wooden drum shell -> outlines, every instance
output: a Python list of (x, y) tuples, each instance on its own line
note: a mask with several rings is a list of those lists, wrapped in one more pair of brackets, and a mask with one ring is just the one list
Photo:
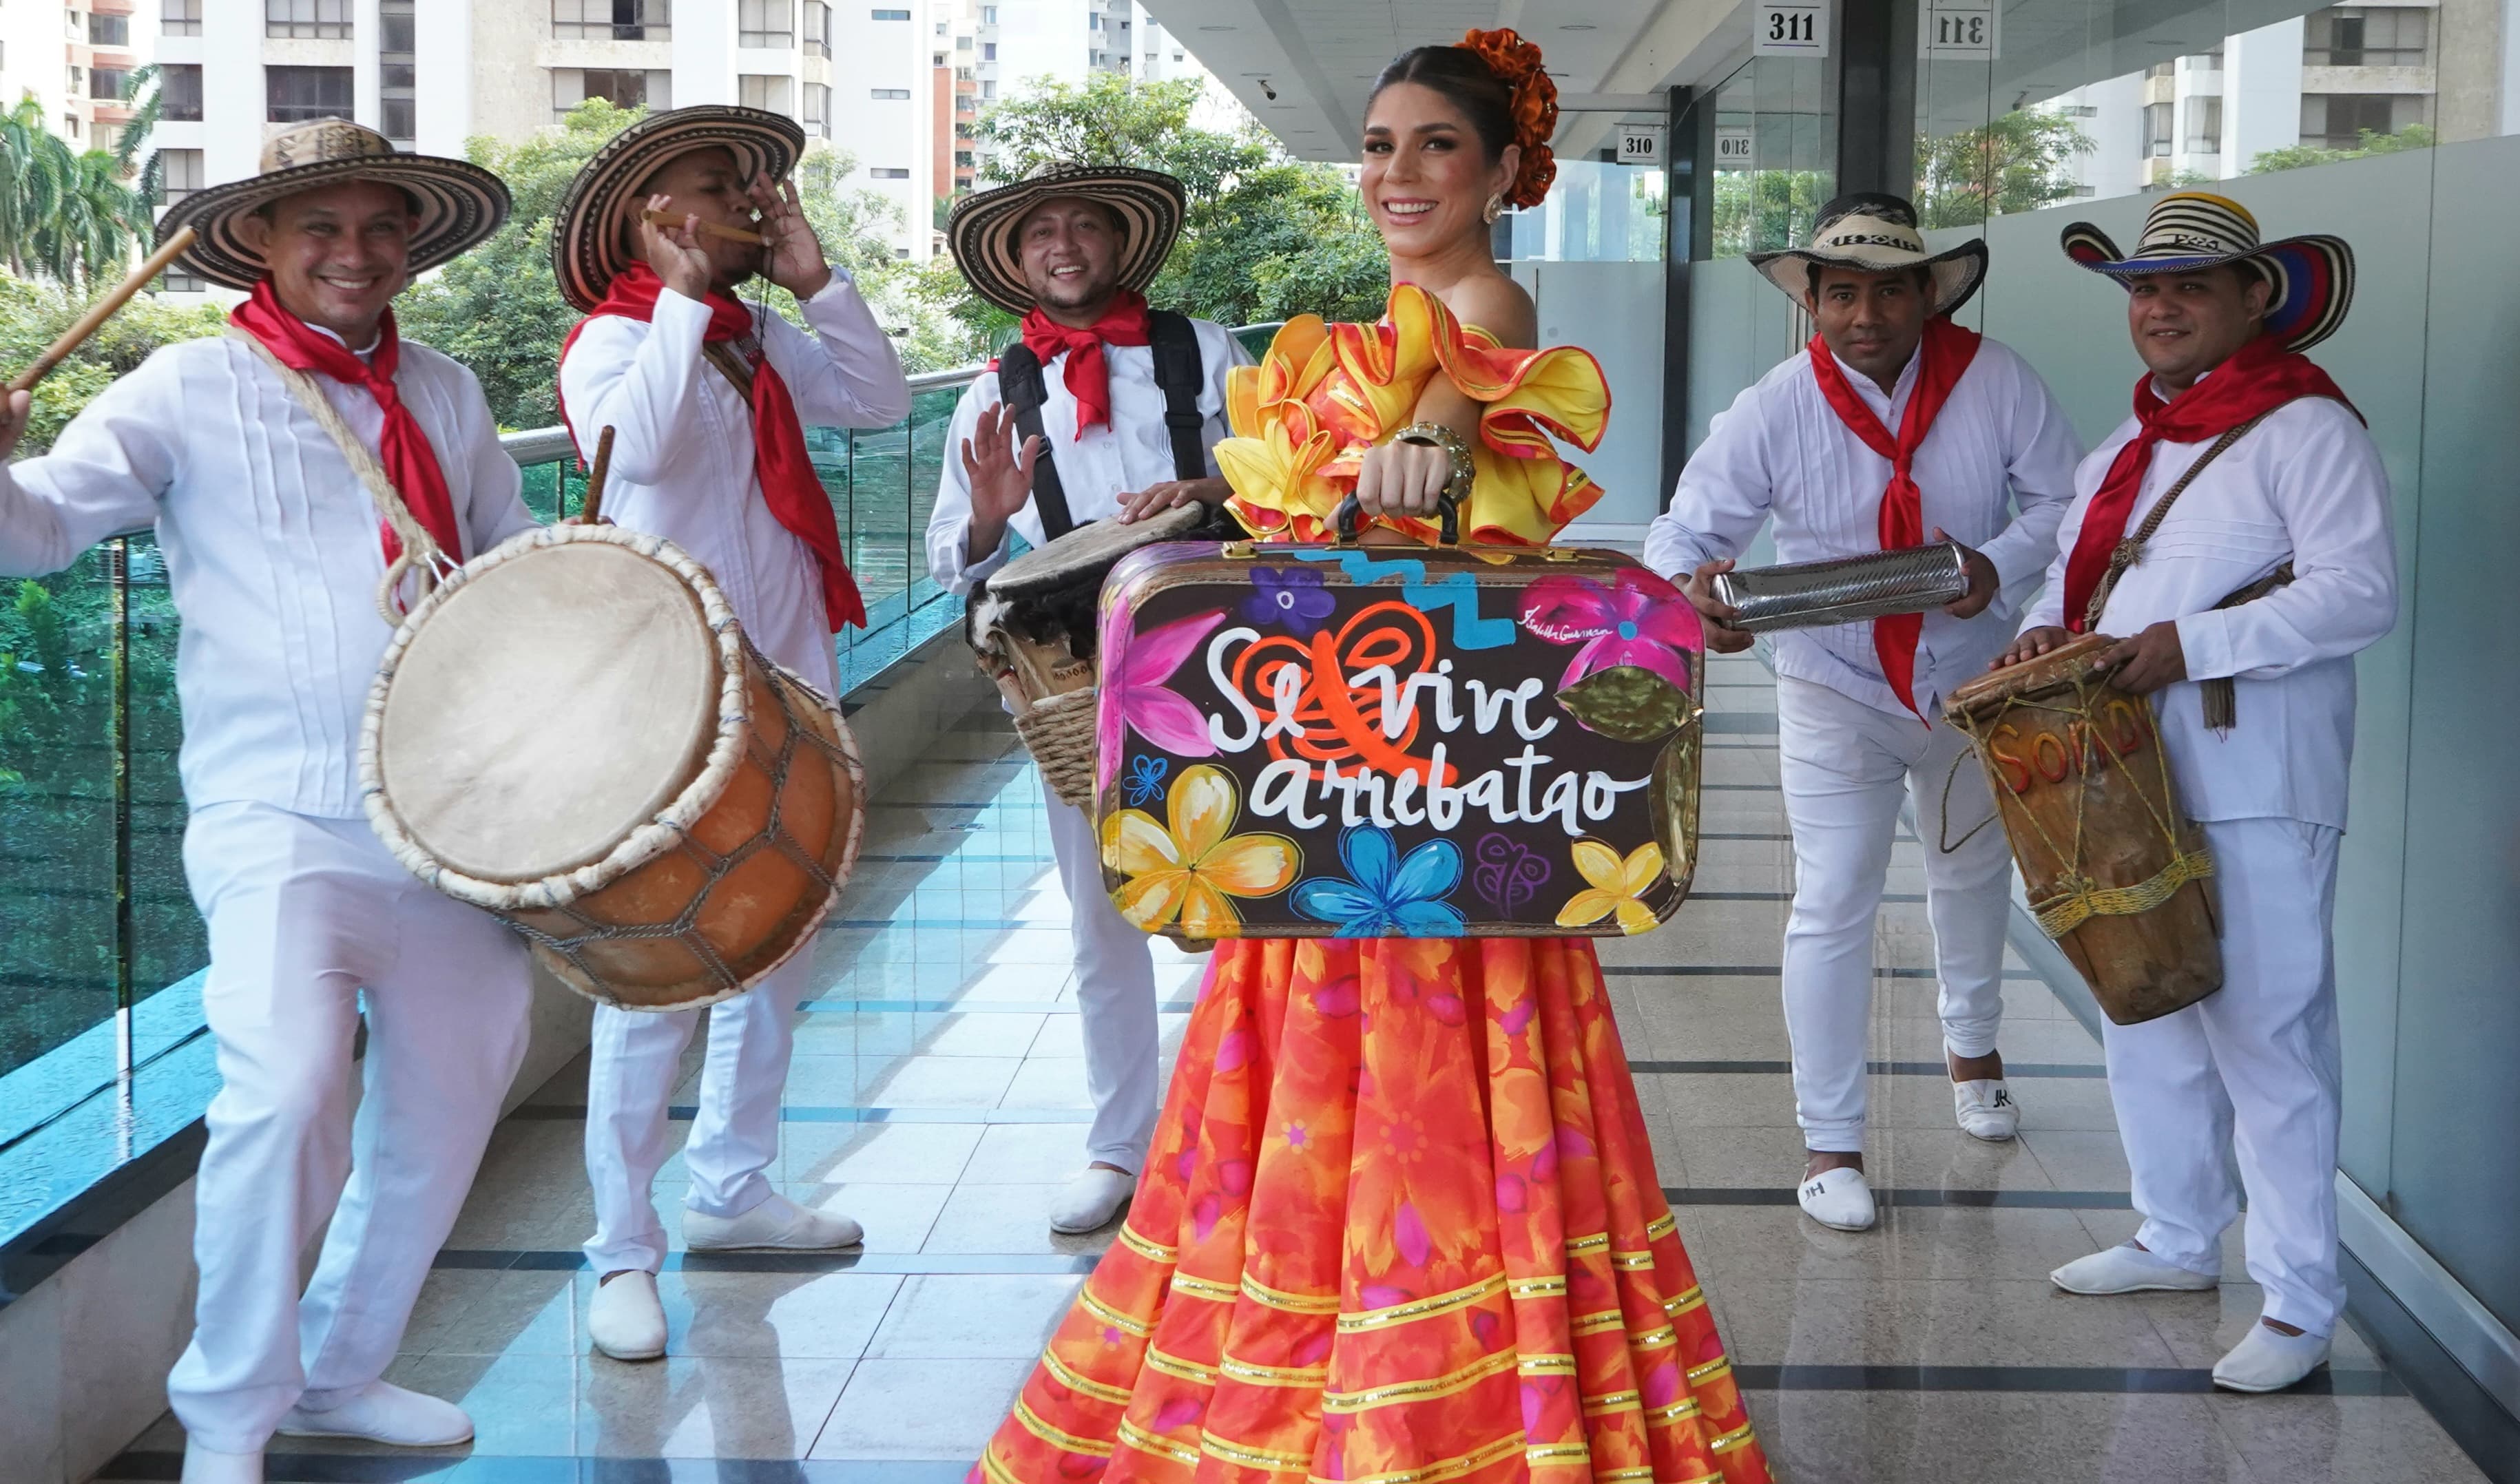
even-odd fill
[[(2092, 677), (2092, 663), (2109, 641), (2090, 635), (2030, 663), (1982, 677), (1953, 694), (1945, 719), (1971, 737), (2033, 909), (2075, 891), (2078, 881), (2101, 889), (2136, 887), (2160, 877), (2181, 856), (2206, 857), (2202, 831), (2181, 810), (2153, 712), (2145, 700)], [(2135, 1024), (2174, 1012), (2214, 993), (2223, 982), (2218, 905), (2211, 876), (2182, 880), (2159, 905), (2132, 913), (2095, 912), (2053, 937), (2113, 1023)]]
[[(617, 1008), (658, 1012), (699, 1008), (743, 992), (807, 945), (851, 872), (863, 824), (864, 781), (855, 743), (832, 701), (754, 651), (707, 571), (667, 542), (613, 527), (562, 526), (525, 533), (469, 562), (413, 610), (381, 663), (361, 740), (369, 820), (397, 859), (435, 889), (497, 915), (528, 939), (539, 962), (571, 989)], [(592, 827), (555, 832), (534, 809), (549, 802), (553, 819), (591, 787), (610, 802)], [(590, 578), (628, 571), (644, 586), (645, 607), (614, 601)], [(619, 707), (624, 690), (652, 704), (620, 713), (571, 694), (582, 691)], [(619, 740), (648, 738), (634, 767)], [(648, 664), (670, 651), (675, 680)], [(578, 687), (609, 672), (621, 685)]]

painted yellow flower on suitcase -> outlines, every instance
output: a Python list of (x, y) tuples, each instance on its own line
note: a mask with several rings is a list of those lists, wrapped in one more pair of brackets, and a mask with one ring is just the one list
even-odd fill
[(1271, 896), (1292, 884), (1301, 864), (1298, 846), (1284, 835), (1263, 832), (1230, 835), (1239, 809), (1233, 776), (1210, 764), (1184, 769), (1169, 790), (1165, 824), (1141, 809), (1125, 809), (1105, 819), (1102, 830), (1104, 863), (1126, 878), (1113, 899), (1124, 919), (1151, 933), (1179, 920), (1185, 933), (1209, 940), (1238, 934), (1240, 919), (1229, 898)]

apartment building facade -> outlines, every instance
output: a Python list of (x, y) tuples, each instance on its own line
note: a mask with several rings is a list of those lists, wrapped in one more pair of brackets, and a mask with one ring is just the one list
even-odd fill
[(2062, 93), (2044, 106), (2073, 120), (2094, 146), (2070, 164), (2081, 195), (2102, 198), (2240, 177), (2271, 154), (2298, 149), (2360, 150), (2368, 138), (2425, 128), (2444, 140), (2488, 137), (2520, 127), (2520, 100), (2502, 85), (2503, 0), (2385, 0), (2372, 4), (2330, 7), (2224, 38), (2219, 46)]
[[(13, 107), (28, 96), (38, 101), (46, 124), (77, 150), (114, 148), (131, 112), (122, 95), (130, 75), (153, 55), (159, 0), (8, 0), (0, 5), (0, 104)], [(165, 8), (180, 15), (197, 14), (203, 0), (165, 0)]]
[(928, 78), (920, 65), (916, 13), (924, 2), (833, 4), (824, 0), (86, 0), (163, 8), (159, 53), (169, 104), (158, 135), (171, 193), (239, 178), (254, 170), (262, 138), (271, 125), (330, 114), (355, 117), (405, 148), (459, 156), (471, 135), (522, 140), (592, 97), (653, 110), (699, 103), (743, 104), (799, 118), (810, 140), (830, 140), (858, 159), (855, 181), (889, 198), (903, 213), (894, 250), (921, 256), (928, 246), (923, 113)]

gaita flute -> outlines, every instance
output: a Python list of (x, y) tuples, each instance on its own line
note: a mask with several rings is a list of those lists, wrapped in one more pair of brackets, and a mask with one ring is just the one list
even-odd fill
[[(754, 246), (765, 246), (767, 239), (756, 233), (702, 220), (697, 225), (702, 235)], [(686, 218), (670, 213), (650, 209), (642, 212), (645, 220), (652, 224), (667, 227), (682, 226)]]

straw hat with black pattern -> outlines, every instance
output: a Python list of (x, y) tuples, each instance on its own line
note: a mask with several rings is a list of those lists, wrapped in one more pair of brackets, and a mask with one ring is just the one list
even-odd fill
[(655, 112), (623, 130), (590, 157), (573, 181), (556, 218), (552, 249), (555, 275), (562, 293), (573, 307), (588, 313), (605, 300), (610, 284), (634, 256), (626, 224), (647, 181), (674, 157), (703, 148), (727, 148), (745, 173), (778, 183), (791, 172), (806, 147), (804, 129), (795, 120), (768, 112), (735, 106), (701, 105)]
[(2349, 244), (2332, 235), (2305, 235), (2263, 244), (2255, 216), (2236, 201), (2204, 191), (2182, 191), (2163, 196), (2147, 212), (2135, 252), (2123, 255), (2108, 237), (2092, 223), (2076, 222), (2062, 230), (2062, 248), (2077, 264), (2121, 282), (2147, 275), (2248, 261), (2267, 276), (2272, 288), (2265, 329), (2293, 352), (2304, 351), (2333, 334), (2345, 318), (2353, 297), (2356, 265)]
[(1978, 238), (1940, 253), (1928, 253), (1913, 205), (1908, 200), (1884, 193), (1861, 192), (1841, 196), (1822, 205), (1809, 247), (1749, 254), (1748, 261), (1798, 303), (1805, 301), (1818, 266), (1836, 266), (1867, 273), (1881, 273), (1918, 267), (1929, 269), (1934, 285), (1933, 315), (1948, 316), (1962, 306), (1981, 286), (1987, 267), (1987, 246)]
[(1186, 191), (1181, 181), (1165, 173), (1134, 167), (1053, 164), (1039, 167), (1020, 182), (968, 196), (953, 209), (947, 229), (949, 250), (961, 271), (983, 300), (1018, 316), (1033, 309), (1034, 297), (1024, 279), (1016, 237), (1021, 224), (1037, 205), (1052, 199), (1079, 198), (1099, 202), (1113, 212), (1121, 230), (1118, 286), (1142, 292), (1156, 277), (1179, 236), (1186, 210)]
[(442, 263), (492, 236), (508, 218), (512, 202), (506, 185), (491, 171), (463, 160), (398, 152), (382, 134), (340, 117), (316, 119), (271, 132), (263, 145), (257, 175), (196, 192), (167, 209), (156, 227), (160, 245), (185, 226), (195, 230), (198, 242), (179, 258), (174, 268), (232, 289), (250, 290), (267, 275), (267, 263), (238, 231), (245, 218), (289, 196), (352, 181), (372, 181), (399, 188), (411, 199), (419, 221), (409, 241), (409, 272), (416, 274)]

